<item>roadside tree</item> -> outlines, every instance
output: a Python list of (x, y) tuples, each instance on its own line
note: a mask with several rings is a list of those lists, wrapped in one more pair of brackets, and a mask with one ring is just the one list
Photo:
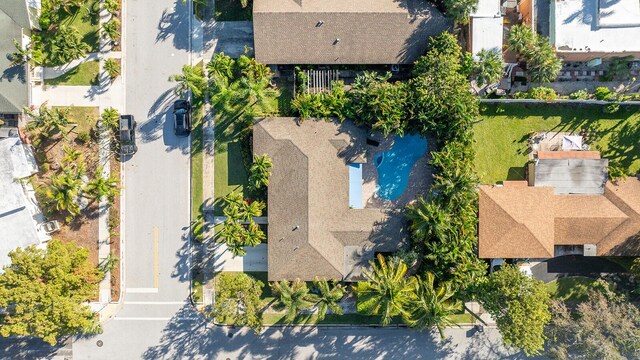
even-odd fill
[(377, 257), (377, 262), (370, 261), (371, 271), (364, 271), (363, 274), (367, 281), (365, 282), (358, 282), (355, 291), (358, 297), (358, 301), (364, 309), (367, 309), (371, 315), (380, 315), (382, 324), (387, 326), (394, 316), (401, 316), (405, 317), (409, 315), (408, 311), (406, 307), (414, 293), (415, 282), (415, 278), (406, 276), (407, 270), (407, 266), (396, 258), (392, 258), (388, 261), (379, 253)]
[(183, 65), (181, 74), (177, 74), (169, 76), (169, 81), (175, 82), (177, 83), (174, 89), (175, 94), (180, 97), (185, 96), (188, 91), (191, 91), (194, 97), (200, 98), (207, 87), (207, 83), (202, 66)]
[(523, 350), (527, 356), (538, 355), (543, 349), (546, 336), (544, 329), (551, 319), (549, 308), (550, 297), (542, 281), (531, 278), (514, 266), (504, 266), (498, 271), (492, 273), (487, 280), (478, 287), (476, 294), (485, 310), (491, 314), (496, 323), (505, 344)]
[(342, 315), (343, 311), (339, 303), (346, 293), (346, 289), (335, 281), (330, 282), (325, 279), (319, 279), (317, 276), (314, 281), (314, 288), (315, 292), (310, 294), (309, 298), (317, 307), (318, 320), (323, 320), (325, 317), (328, 310), (331, 310), (333, 314)]
[(285, 323), (292, 323), (296, 316), (303, 310), (311, 308), (312, 304), (309, 294), (309, 290), (305, 282), (297, 278), (295, 281), (291, 282), (284, 280), (278, 282), (274, 282), (270, 284), (272, 291), (276, 297), (278, 307), (286, 311), (284, 319)]
[(262, 312), (261, 299), (263, 283), (255, 279), (244, 273), (238, 273), (222, 272), (215, 277), (215, 305), (210, 314), (217, 322), (231, 324), (238, 326), (248, 326), (258, 333), (262, 327)]
[(57, 240), (51, 240), (45, 250), (33, 246), (13, 251), (9, 254), (11, 265), (3, 267), (4, 273), (0, 274), (0, 306), (3, 310), (3, 314), (0, 318), (0, 335), (4, 337), (13, 336), (33, 336), (41, 339), (54, 346), (60, 337), (79, 334), (94, 334), (101, 331), (97, 317), (86, 303), (96, 298), (98, 289), (97, 285), (104, 275), (88, 260), (89, 254), (87, 249), (79, 247), (72, 243), (64, 244)]

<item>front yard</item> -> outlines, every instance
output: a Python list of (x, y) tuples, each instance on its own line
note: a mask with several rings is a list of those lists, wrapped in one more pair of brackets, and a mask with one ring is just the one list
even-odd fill
[(59, 77), (44, 80), (45, 85), (54, 85), (77, 86), (92, 86), (99, 85), (99, 60), (93, 60), (82, 63)]
[(600, 151), (603, 158), (609, 159), (610, 163), (616, 163), (632, 173), (640, 171), (640, 114), (634, 106), (629, 110), (622, 109), (614, 114), (603, 113), (603, 106), (597, 105), (590, 106), (567, 104), (542, 104), (538, 105), (506, 104), (481, 104), (481, 119), (474, 125), (475, 149), (477, 154), (476, 168), (482, 184), (492, 184), (505, 180), (524, 180), (524, 166), (528, 160), (527, 141), (530, 132), (547, 131), (573, 131), (578, 132), (582, 129), (586, 129), (592, 138), (591, 149)]

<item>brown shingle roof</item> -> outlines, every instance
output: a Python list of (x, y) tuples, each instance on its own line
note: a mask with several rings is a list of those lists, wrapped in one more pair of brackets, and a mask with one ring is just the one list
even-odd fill
[(253, 7), (254, 45), (256, 59), (262, 63), (271, 64), (388, 64), (413, 63), (426, 49), (429, 37), (437, 35), (451, 26), (450, 21), (445, 17), (432, 5), (419, 0), (348, 0), (255, 0)]
[[(544, 258), (553, 256), (553, 245), (575, 245), (596, 244), (597, 256), (640, 256), (640, 180), (632, 178), (615, 185), (607, 182), (604, 195), (554, 195), (551, 187), (506, 187), (480, 186), (479, 231), (479, 256), (483, 258)], [(544, 257), (538, 244), (542, 244), (545, 250), (551, 251)]]
[[(394, 251), (402, 239), (401, 222), (390, 221), (385, 209), (367, 207), (360, 209), (349, 209), (349, 172), (347, 164), (353, 159), (365, 155), (366, 132), (347, 121), (342, 123), (306, 120), (297, 127), (295, 118), (266, 118), (254, 124), (254, 154), (266, 154), (272, 159), (273, 165), (268, 192), (268, 276), (270, 281), (299, 279), (312, 280), (317, 276), (332, 279), (352, 280), (360, 275), (361, 267), (366, 266), (374, 251)], [(382, 236), (375, 226), (385, 222), (385, 232), (393, 227), (394, 238)], [(345, 146), (336, 148), (340, 143)]]

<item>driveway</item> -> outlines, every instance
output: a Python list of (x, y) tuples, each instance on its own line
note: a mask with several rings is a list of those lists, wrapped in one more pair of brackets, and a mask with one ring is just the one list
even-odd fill
[(539, 263), (531, 268), (534, 277), (546, 283), (553, 281), (560, 277), (573, 276), (599, 277), (603, 273), (623, 273), (627, 271), (621, 266), (605, 258), (599, 257), (587, 257), (575, 255), (568, 255), (553, 258)]
[(215, 271), (218, 272), (222, 271), (237, 272), (267, 272), (267, 244), (261, 244), (255, 247), (245, 247), (246, 255), (242, 256), (233, 257), (231, 251), (227, 248), (226, 244), (220, 243), (215, 243), (210, 250), (215, 253), (214, 263)]
[(205, 28), (204, 38), (205, 40), (205, 60), (211, 59), (214, 53), (223, 53), (233, 58), (237, 58), (245, 52), (245, 47), (249, 47), (249, 54), (253, 54), (253, 25), (251, 21), (226, 21), (222, 22), (213, 22)]

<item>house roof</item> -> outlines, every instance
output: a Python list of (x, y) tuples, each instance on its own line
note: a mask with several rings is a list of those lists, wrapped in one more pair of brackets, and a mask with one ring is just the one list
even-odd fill
[(39, 210), (36, 205), (33, 189), (29, 190), (27, 185), (23, 185), (19, 180), (33, 174), (38, 169), (18, 137), (0, 138), (0, 191), (2, 198), (0, 205), (0, 272), (3, 266), (11, 264), (7, 253), (19, 247), (25, 247), (39, 244), (44, 240), (48, 240), (48, 236), (38, 229), (34, 219)]
[(589, 52), (604, 53), (620, 53), (640, 51), (640, 42), (628, 40), (640, 38), (640, 2), (636, 0), (565, 0), (561, 1), (551, 1), (550, 34), (550, 39), (560, 53), (585, 53)]
[[(483, 258), (547, 258), (553, 256), (553, 245), (578, 245), (595, 244), (597, 256), (640, 256), (640, 181), (636, 177), (615, 184), (608, 182), (602, 195), (556, 195), (551, 187), (504, 187), (480, 186), (479, 231), (479, 256)], [(546, 255), (540, 246), (549, 251)]]
[(268, 275), (270, 281), (299, 279), (312, 280), (316, 276), (334, 279), (354, 280), (360, 278), (362, 270), (374, 256), (374, 251), (394, 251), (404, 236), (401, 216), (389, 217), (386, 209), (371, 207), (356, 209), (349, 208), (349, 163), (366, 155), (366, 131), (347, 121), (342, 123), (307, 120), (297, 126), (295, 118), (266, 118), (256, 123), (253, 130), (254, 154), (266, 154), (272, 159), (273, 165), (268, 192)]
[(541, 186), (549, 186), (554, 188), (556, 194), (602, 194), (604, 191), (604, 186), (607, 180), (608, 168), (608, 159), (580, 159), (566, 158), (564, 159), (538, 159), (535, 164), (534, 177), (534, 184), (536, 187)]
[(29, 101), (26, 69), (25, 65), (12, 65), (8, 55), (16, 51), (13, 41), (16, 40), (21, 41), (22, 33), (22, 26), (18, 23), (9, 15), (3, 10), (15, 1), (12, 0), (6, 4), (3, 0), (0, 10), (0, 44), (0, 113), (21, 113), (23, 108), (27, 106)]
[(3, 0), (0, 3), (0, 12), (4, 12), (7, 16), (11, 18), (16, 24), (22, 28), (29, 29), (32, 27), (31, 25), (29, 13), (30, 9), (27, 6), (27, 0)]
[(268, 64), (394, 64), (411, 63), (425, 52), (429, 38), (443, 32), (451, 26), (451, 22), (445, 17), (431, 4), (418, 0), (352, 0), (348, 1), (336, 0), (255, 0), (253, 6), (254, 46), (256, 60)]

